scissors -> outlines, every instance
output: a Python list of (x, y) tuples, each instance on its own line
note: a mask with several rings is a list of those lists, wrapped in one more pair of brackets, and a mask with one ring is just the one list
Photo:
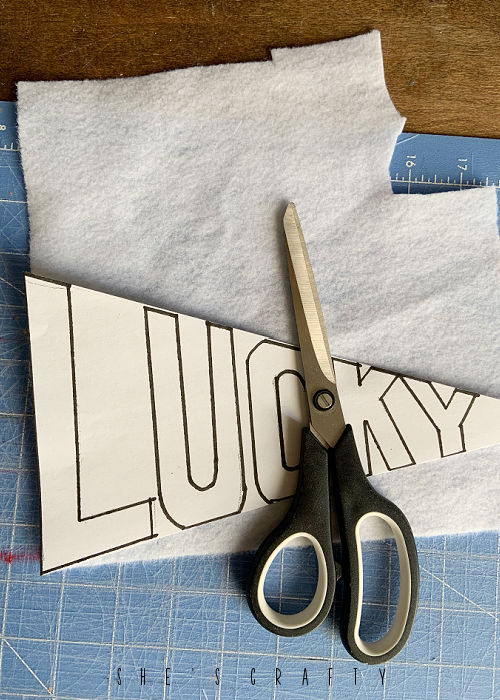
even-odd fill
[[(370, 664), (383, 664), (402, 649), (409, 637), (416, 613), (419, 584), (419, 567), (414, 537), (406, 517), (396, 506), (373, 489), (366, 477), (359, 458), (351, 426), (345, 424), (322, 312), (310, 262), (295, 205), (290, 202), (284, 216), (290, 282), (299, 340), (310, 423), (303, 431), (298, 486), (290, 508), (282, 522), (269, 534), (256, 553), (250, 580), (249, 601), (254, 616), (263, 627), (278, 635), (297, 636), (310, 632), (323, 622), (332, 606), (337, 580), (341, 575), (344, 585), (344, 595), (341, 634), (344, 644), (351, 655), (359, 661)], [(400, 593), (394, 618), (388, 633), (375, 641), (365, 641), (359, 636), (363, 599), (363, 565), (360, 534), (361, 525), (374, 515), (388, 524), (396, 541), (400, 568)], [(271, 563), (280, 551), (297, 538), (307, 538), (314, 548), (318, 564), (318, 576), (315, 593), (311, 601), (302, 611), (292, 614), (283, 614), (272, 609), (264, 597), (264, 582)], [(332, 509), (336, 514), (342, 547), (342, 568), (334, 559), (332, 541)]]

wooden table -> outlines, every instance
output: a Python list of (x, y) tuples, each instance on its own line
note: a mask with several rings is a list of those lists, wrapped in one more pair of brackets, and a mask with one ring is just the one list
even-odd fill
[(406, 131), (500, 137), (500, 3), (496, 0), (392, 0), (242, 0), (51, 0), (3, 0), (0, 4), (0, 30), (1, 64), (0, 99), (16, 99), (15, 86), (17, 80), (101, 78), (138, 75), (191, 65), (267, 59), (270, 47), (304, 45), (352, 36), (376, 28), (381, 29), (387, 85), (397, 109), (407, 117)]

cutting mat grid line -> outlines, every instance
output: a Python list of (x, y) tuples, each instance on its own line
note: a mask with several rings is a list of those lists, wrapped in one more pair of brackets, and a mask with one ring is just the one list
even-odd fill
[[(306, 638), (276, 638), (254, 623), (244, 595), (252, 555), (211, 556), (71, 569), (39, 577), (38, 491), (33, 408), (29, 383), (26, 316), (23, 276), (28, 264), (28, 222), (16, 130), (15, 104), (0, 102), (0, 444), (0, 700), (51, 697), (63, 700), (171, 698), (250, 699), (348, 698), (487, 700), (497, 697), (500, 538), (497, 532), (419, 539), (417, 543), (421, 568), (421, 600), (411, 640), (401, 654), (383, 668), (362, 666), (347, 655), (338, 636), (340, 599), (326, 622)], [(402, 134), (397, 144), (390, 170), (394, 192), (432, 192), (500, 182), (500, 141)], [(366, 591), (368, 617), (386, 626), (393, 612), (399, 583), (397, 557), (391, 543), (377, 543), (365, 548), (370, 585)], [(275, 605), (292, 610), (311, 592), (315, 579), (309, 568), (314, 563), (311, 552), (285, 552), (270, 572)], [(390, 591), (380, 598), (381, 584), (390, 569)], [(145, 685), (140, 685), (140, 669), (145, 669)]]

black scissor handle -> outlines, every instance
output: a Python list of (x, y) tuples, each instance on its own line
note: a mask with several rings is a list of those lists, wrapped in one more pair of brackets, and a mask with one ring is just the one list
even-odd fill
[[(318, 626), (326, 617), (332, 606), (336, 582), (336, 575), (332, 544), (329, 485), (329, 451), (323, 447), (309, 429), (304, 428), (302, 438), (301, 464), (296, 492), (289, 510), (284, 519), (264, 541), (256, 553), (250, 578), (249, 601), (252, 612), (259, 623), (273, 633), (284, 636), (297, 636), (305, 634)], [(293, 540), (300, 537), (306, 537), (314, 547), (318, 563), (318, 579), (314, 597), (304, 610), (294, 614), (283, 614), (271, 609), (264, 596), (264, 582), (271, 563), (279, 552)]]
[[(352, 656), (362, 662), (370, 664), (382, 664), (397, 654), (404, 646), (410, 634), (416, 613), (419, 585), (419, 570), (417, 553), (414, 538), (409, 524), (403, 513), (391, 502), (376, 492), (367, 480), (360, 462), (351, 426), (348, 425), (336, 446), (330, 452), (330, 462), (333, 492), (342, 546), (342, 575), (344, 582), (344, 602), (341, 629), (344, 644)], [(400, 594), (394, 620), (388, 632), (381, 639), (371, 642), (365, 642), (360, 638), (359, 631), (363, 599), (363, 569), (360, 534), (362, 522), (372, 516), (382, 518), (390, 527), (396, 540), (400, 569)]]

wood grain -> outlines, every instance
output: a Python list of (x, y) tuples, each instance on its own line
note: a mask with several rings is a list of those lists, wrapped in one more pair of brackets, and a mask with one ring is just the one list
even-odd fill
[(192, 65), (267, 59), (270, 47), (303, 45), (351, 36), (376, 28), (381, 29), (387, 85), (397, 109), (407, 117), (406, 131), (500, 137), (500, 5), (498, 0), (450, 0), (446, 1), (396, 0), (392, 2), (376, 0), (215, 0), (129, 0), (97, 2), (93, 0), (25, 0), (21, 2), (0, 2), (1, 17), (0, 30), (1, 63), (0, 99), (16, 99), (15, 84), (19, 80), (102, 78), (139, 75)]

